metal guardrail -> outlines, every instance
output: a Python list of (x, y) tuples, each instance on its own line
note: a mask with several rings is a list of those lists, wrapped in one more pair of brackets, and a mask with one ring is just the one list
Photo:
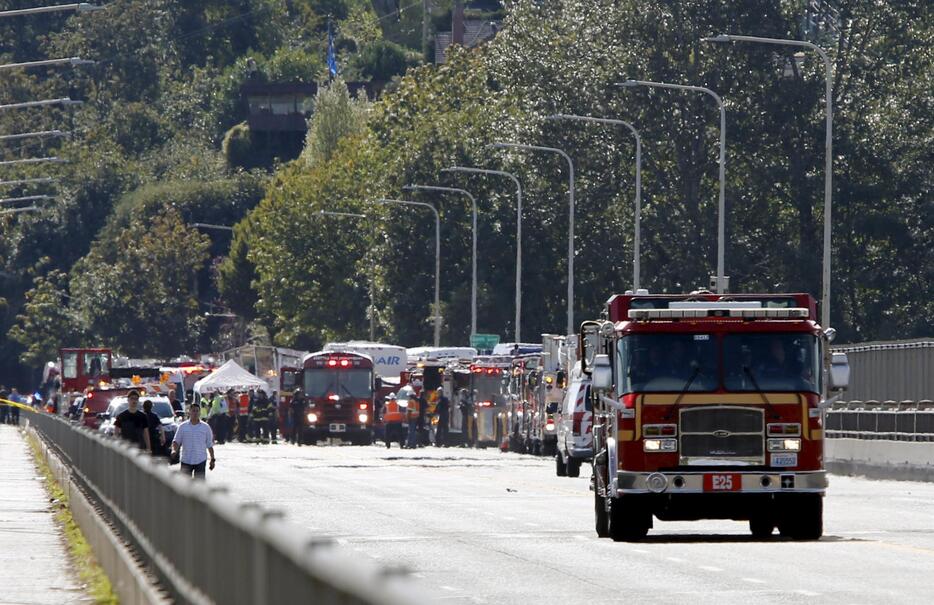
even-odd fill
[(824, 433), (827, 438), (847, 438), (925, 442), (934, 441), (934, 401), (925, 400), (917, 402), (911, 401), (851, 401), (844, 404), (837, 404), (826, 411)]
[(302, 528), (284, 521), (282, 513), (232, 501), (226, 489), (188, 478), (136, 449), (56, 417), (39, 413), (28, 415), (28, 421), (69, 466), (77, 482), (122, 537), (128, 541), (175, 602), (197, 604), (266, 605), (290, 603), (410, 605), (427, 601), (400, 569), (381, 568), (340, 552), (328, 541), (314, 538)]

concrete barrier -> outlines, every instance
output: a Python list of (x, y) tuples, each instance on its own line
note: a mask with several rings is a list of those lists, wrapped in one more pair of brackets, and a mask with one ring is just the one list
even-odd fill
[(869, 478), (880, 479), (934, 482), (934, 442), (914, 442), (841, 438), (825, 439), (825, 465), (828, 470), (835, 474), (864, 476)]

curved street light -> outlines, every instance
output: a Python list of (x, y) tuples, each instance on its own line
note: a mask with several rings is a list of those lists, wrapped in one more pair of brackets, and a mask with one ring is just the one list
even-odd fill
[(390, 205), (389, 204), (412, 206), (428, 208), (433, 212), (435, 219), (435, 278), (434, 311), (433, 315), (434, 323), (434, 346), (439, 348), (440, 344), (441, 316), (440, 315), (440, 217), (436, 208), (431, 204), (406, 200), (381, 198), (371, 202), (373, 203)]
[(508, 177), (515, 183), (517, 190), (517, 222), (516, 245), (516, 274), (515, 297), (515, 342), (521, 342), (521, 288), (522, 254), (521, 238), (522, 228), (522, 190), (521, 183), (515, 175), (506, 171), (457, 166), (441, 169), (441, 172), (491, 175)]
[(567, 335), (575, 334), (574, 321), (574, 260), (575, 214), (575, 172), (572, 158), (564, 151), (558, 148), (507, 142), (495, 142), (488, 147), (503, 149), (515, 149), (529, 151), (539, 151), (559, 154), (567, 161), (569, 169), (569, 216), (568, 265), (567, 321)]
[(725, 109), (722, 98), (715, 92), (709, 88), (698, 86), (636, 80), (628, 80), (620, 85), (624, 87), (634, 87), (641, 86), (653, 88), (660, 88), (699, 92), (705, 93), (713, 98), (717, 103), (720, 115), (719, 160), (718, 230), (717, 261), (717, 293), (723, 294), (726, 287), (725, 266), (725, 164), (726, 124)]
[(439, 186), (417, 185), (403, 186), (403, 190), (411, 191), (420, 190), (453, 193), (464, 195), (468, 197), (472, 206), (472, 276), (471, 299), (471, 327), (470, 334), (472, 338), (477, 332), (477, 286), (478, 282), (477, 275), (477, 231), (478, 209), (477, 203), (475, 197), (465, 189)]

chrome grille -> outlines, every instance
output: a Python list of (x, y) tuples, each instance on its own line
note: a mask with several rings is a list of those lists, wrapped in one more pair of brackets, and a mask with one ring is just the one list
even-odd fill
[(724, 463), (753, 464), (764, 464), (764, 415), (762, 409), (729, 406), (683, 408), (680, 412), (680, 456), (682, 464), (695, 465)]

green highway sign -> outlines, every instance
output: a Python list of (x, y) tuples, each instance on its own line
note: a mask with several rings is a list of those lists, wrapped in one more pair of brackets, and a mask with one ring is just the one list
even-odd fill
[(496, 345), (500, 343), (500, 336), (496, 334), (482, 334), (478, 333), (470, 336), (470, 343), (472, 347), (482, 351), (483, 350), (492, 350)]

